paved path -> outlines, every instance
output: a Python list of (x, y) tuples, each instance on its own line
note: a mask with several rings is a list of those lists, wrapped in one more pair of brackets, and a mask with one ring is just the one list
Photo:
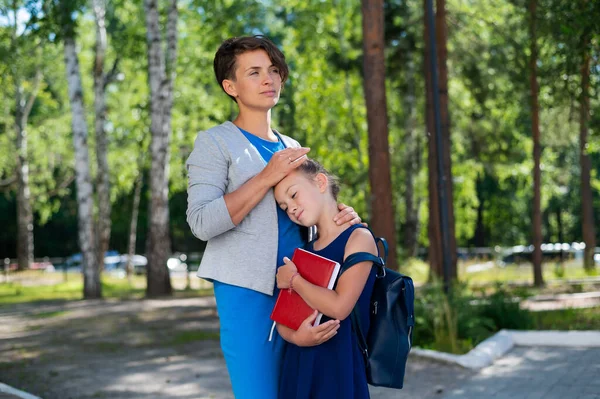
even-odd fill
[[(217, 340), (210, 338), (211, 331), (216, 331), (218, 324), (213, 298), (190, 298), (135, 301), (80, 301), (61, 303), (22, 305), (0, 308), (0, 381), (29, 392), (45, 399), (153, 399), (190, 398), (233, 399), (227, 373)], [(493, 365), (478, 372), (410, 356), (404, 390), (371, 389), (371, 399), (600, 399), (600, 359), (600, 348), (586, 349), (539, 347), (516, 347)], [(209, 335), (180, 343), (172, 338), (203, 331)], [(17, 399), (1, 393), (0, 399)]]
[(483, 398), (506, 399), (600, 399), (600, 348), (563, 348), (541, 347), (517, 347), (490, 366), (482, 370), (459, 386), (451, 390), (443, 399), (476, 399)]
[[(494, 364), (474, 374), (464, 370), (433, 362), (417, 359), (411, 359), (404, 390), (399, 391), (371, 387), (371, 399), (437, 398), (444, 399), (479, 399), (483, 398), (508, 399), (600, 399), (600, 348), (584, 349), (540, 347), (517, 347)], [(111, 398), (145, 398), (157, 391), (162, 392), (160, 398), (182, 397), (195, 398), (232, 399), (225, 369), (222, 359), (208, 359), (193, 370), (177, 367), (179, 378), (175, 378), (167, 384), (167, 376), (157, 368), (154, 375), (149, 369), (145, 376), (137, 373), (123, 377), (119, 384), (114, 384), (107, 393), (112, 391)], [(0, 394), (0, 399), (18, 399), (12, 396)], [(189, 379), (184, 378), (188, 373), (195, 376)], [(172, 386), (165, 388), (165, 384)]]

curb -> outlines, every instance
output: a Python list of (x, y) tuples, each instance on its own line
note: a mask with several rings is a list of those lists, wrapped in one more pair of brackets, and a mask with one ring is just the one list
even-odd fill
[(509, 351), (515, 346), (544, 346), (567, 347), (600, 347), (600, 331), (528, 331), (502, 330), (491, 337), (482, 342), (468, 353), (463, 355), (458, 355), (426, 349), (415, 348), (410, 352), (419, 357), (436, 360), (459, 365), (465, 368), (473, 369), (477, 370), (491, 365), (497, 358), (501, 357)]
[(42, 399), (38, 397), (28, 393), (9, 386), (5, 384), (1, 383), (0, 384), (0, 394), (5, 393), (3, 394), (8, 394), (14, 396), (15, 398), (26, 399)]

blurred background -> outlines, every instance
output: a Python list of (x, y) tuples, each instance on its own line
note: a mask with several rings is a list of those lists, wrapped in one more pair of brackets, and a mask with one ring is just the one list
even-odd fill
[(149, 296), (172, 293), (170, 274), (197, 269), (205, 244), (192, 235), (186, 222), (186, 162), (198, 132), (235, 117), (236, 107), (215, 82), (212, 63), (216, 49), (226, 37), (264, 34), (283, 49), (291, 74), (273, 114), (274, 127), (312, 148), (310, 154), (341, 178), (341, 201), (354, 207), (360, 216), (391, 243), (390, 265), (412, 275), (419, 284), (435, 278), (476, 282), (511, 281), (540, 286), (557, 279), (578, 279), (597, 276), (600, 199), (600, 101), (597, 93), (600, 81), (600, 4), (594, 1), (510, 0), (364, 1), (290, 1), (193, 0), (161, 2), (50, 0), (0, 0), (0, 226), (0, 254), (6, 274), (27, 269), (84, 273), (84, 297), (102, 297), (101, 273), (118, 277), (148, 275), (139, 281)]

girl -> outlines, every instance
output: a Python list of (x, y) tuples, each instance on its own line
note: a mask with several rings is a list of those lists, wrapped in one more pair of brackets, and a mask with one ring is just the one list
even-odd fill
[[(293, 289), (312, 307), (331, 319), (341, 320), (339, 329), (331, 333), (334, 337), (318, 346), (305, 347), (298, 338), (298, 333), (277, 323), (278, 332), (289, 343), (285, 351), (278, 398), (287, 399), (331, 399), (335, 398), (354, 399), (369, 398), (364, 361), (351, 328), (350, 313), (358, 303), (361, 322), (365, 335), (369, 328), (368, 308), (376, 273), (370, 262), (359, 263), (339, 276), (335, 291), (310, 284), (298, 274), (296, 267), (288, 258), (284, 258), (285, 265), (279, 268), (277, 274), (277, 286), (281, 289)], [(275, 188), (275, 198), (281, 209), (285, 210), (292, 221), (302, 226), (317, 225), (318, 239), (307, 244), (305, 249), (340, 263), (351, 254), (357, 252), (369, 252), (377, 256), (377, 245), (370, 231), (361, 225), (339, 226), (332, 220), (337, 211), (336, 201), (339, 187), (335, 179), (318, 163), (309, 159), (279, 182)]]

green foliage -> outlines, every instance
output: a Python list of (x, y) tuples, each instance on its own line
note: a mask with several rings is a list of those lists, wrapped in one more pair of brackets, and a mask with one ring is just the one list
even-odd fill
[(422, 288), (416, 295), (415, 308), (416, 321), (414, 335), (415, 345), (453, 353), (466, 353), (476, 344), (487, 337), (492, 329), (490, 320), (474, 312), (471, 305), (472, 297), (464, 285), (457, 285), (453, 287), (449, 296), (445, 293), (440, 283), (432, 283)]
[(504, 288), (500, 285), (497, 285), (495, 291), (491, 294), (486, 296), (482, 294), (482, 303), (478, 311), (479, 316), (490, 320), (493, 324), (491, 323), (492, 331), (498, 331), (502, 329), (521, 329), (525, 330), (530, 329), (533, 325), (530, 312), (520, 308), (520, 299)]
[(422, 288), (416, 296), (415, 311), (416, 318), (415, 333), (415, 345), (453, 353), (465, 353), (500, 329), (527, 329), (534, 326), (530, 312), (520, 309), (520, 300), (511, 293), (498, 285), (491, 295), (486, 295), (483, 291), (477, 294), (469, 290), (466, 284), (457, 284), (452, 287), (449, 296), (445, 294), (441, 284), (433, 283)]
[[(170, 172), (171, 237), (174, 251), (199, 251), (204, 245), (191, 235), (185, 220), (187, 181), (185, 163), (198, 132), (235, 117), (235, 106), (215, 82), (212, 69), (213, 54), (223, 39), (233, 36), (265, 33), (284, 50), (291, 72), (279, 104), (273, 111), (273, 126), (312, 148), (310, 155), (324, 163), (343, 183), (340, 200), (353, 206), (367, 223), (370, 218), (369, 197), (367, 129), (362, 70), (362, 17), (359, 3), (350, 0), (318, 1), (188, 0), (180, 3), (179, 42), (173, 109)], [(448, 59), (456, 242), (461, 246), (484, 246), (529, 244), (531, 235), (532, 151), (528, 86), (529, 35), (524, 2), (489, 0), (474, 1), (448, 0)], [(15, 154), (14, 105), (17, 86), (26, 93), (31, 91), (36, 70), (41, 67), (43, 79), (28, 122), (31, 193), (35, 217), (36, 256), (69, 255), (78, 251), (72, 140), (61, 38), (76, 33), (89, 131), (93, 132), (93, 73), (95, 30), (90, 5), (79, 0), (0, 2), (0, 56), (8, 62), (0, 64), (0, 153)], [(598, 1), (540, 0), (538, 8), (540, 104), (541, 108), (543, 240), (548, 241), (581, 241), (577, 101), (583, 38), (588, 38), (593, 60), (598, 60)], [(113, 227), (111, 247), (124, 252), (128, 237), (134, 182), (148, 170), (149, 120), (145, 18), (141, 2), (111, 1), (107, 10), (108, 47), (106, 63), (108, 69), (117, 62), (117, 79), (107, 86), (107, 122)], [(413, 177), (419, 247), (428, 247), (427, 222), (427, 139), (424, 120), (423, 3), (389, 0), (385, 2), (386, 66), (390, 153), (398, 238), (402, 237), (408, 216), (405, 201), (408, 177)], [(16, 253), (16, 185), (0, 185), (0, 255), (14, 257)], [(600, 69), (592, 67), (589, 154), (592, 161), (592, 187), (600, 188), (600, 95)], [(144, 182), (140, 209), (137, 252), (145, 252), (148, 184)], [(12, 7), (26, 8), (30, 17), (17, 41), (12, 41)], [(16, 156), (0, 156), (0, 183), (15, 175)], [(94, 136), (89, 135), (92, 175), (96, 174)], [(425, 281), (422, 264), (413, 271), (408, 272)], [(594, 210), (600, 214), (600, 197), (595, 196)], [(416, 154), (413, 172), (406, 164)], [(529, 271), (513, 274), (521, 279)]]

